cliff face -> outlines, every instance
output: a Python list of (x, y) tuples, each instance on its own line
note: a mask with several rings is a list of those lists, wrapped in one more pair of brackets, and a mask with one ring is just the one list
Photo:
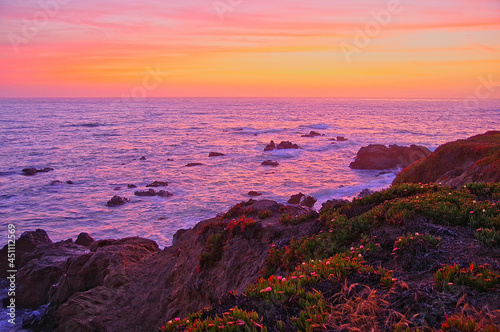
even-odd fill
[[(153, 241), (137, 238), (117, 240), (101, 240), (90, 244), (87, 251), (83, 246), (80, 255), (70, 255), (62, 266), (58, 266), (61, 277), (51, 288), (48, 296), (49, 306), (44, 321), (34, 324), (50, 330), (66, 331), (154, 331), (166, 321), (176, 317), (184, 317), (190, 313), (203, 309), (231, 291), (242, 293), (248, 285), (256, 281), (264, 267), (266, 257), (272, 243), (285, 245), (294, 237), (306, 236), (318, 232), (319, 226), (317, 219), (298, 225), (285, 225), (278, 220), (283, 213), (293, 215), (309, 213), (309, 209), (297, 206), (283, 206), (275, 202), (266, 200), (258, 201), (251, 200), (233, 207), (224, 217), (202, 221), (192, 229), (179, 231), (172, 246), (160, 251)], [(49, 250), (54, 251), (56, 246), (77, 246), (69, 243), (63, 244), (47, 244), (39, 250), (43, 261), (43, 251)], [(19, 279), (20, 287), (36, 287), (36, 280)], [(43, 297), (37, 301), (37, 306), (47, 301), (46, 289)], [(245, 218), (241, 215), (254, 218)]]
[(433, 153), (427, 157), (414, 163), (400, 172), (392, 184), (408, 183), (427, 183), (436, 182), (453, 187), (457, 187), (462, 186), (467, 183), (478, 182), (496, 182), (500, 181), (500, 131), (491, 131), (484, 134), (478, 135), (465, 140), (460, 140), (442, 145)]

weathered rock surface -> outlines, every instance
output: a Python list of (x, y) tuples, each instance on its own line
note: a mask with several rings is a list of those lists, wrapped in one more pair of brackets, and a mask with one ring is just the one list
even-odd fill
[(399, 173), (393, 182), (394, 184), (407, 182), (420, 183), (428, 183), (435, 182), (454, 187), (462, 186), (467, 183), (478, 182), (500, 182), (500, 131), (491, 131), (484, 134), (477, 135), (465, 140), (460, 140), (444, 144), (426, 158), (419, 161), (413, 164)]
[(395, 145), (386, 146), (378, 144), (374, 144), (366, 147), (362, 147), (358, 152), (355, 161), (350, 164), (350, 167), (354, 169), (368, 169), (381, 170), (399, 167), (406, 167), (418, 160), (422, 159), (431, 154), (430, 150), (423, 146), (411, 145), (410, 147), (406, 147)]
[(300, 201), (300, 205), (305, 206), (311, 208), (314, 206), (317, 201), (317, 200), (315, 197), (311, 196), (304, 196), (306, 197), (302, 197)]
[[(45, 330), (64, 331), (153, 331), (170, 319), (184, 316), (207, 306), (234, 289), (240, 293), (260, 276), (271, 243), (287, 243), (291, 238), (310, 235), (319, 231), (320, 223), (316, 220), (298, 225), (285, 225), (279, 222), (282, 205), (270, 200), (250, 201), (239, 204), (242, 213), (258, 213), (263, 210), (273, 211), (272, 216), (254, 224), (243, 232), (227, 238), (220, 260), (213, 265), (200, 268), (199, 258), (206, 247), (208, 238), (215, 230), (204, 225), (218, 222), (227, 223), (234, 218), (239, 219), (239, 214), (226, 219), (214, 218), (200, 222), (194, 228), (177, 232), (174, 244), (159, 252), (154, 241), (136, 238), (117, 240), (94, 241), (84, 253), (64, 260), (59, 268), (61, 273), (59, 280), (50, 282), (55, 285), (50, 289), (50, 304), (47, 310), (48, 314), (43, 321)], [(299, 211), (310, 211), (306, 208), (289, 206), (295, 215)]]
[(94, 238), (89, 234), (85, 232), (83, 232), (79, 234), (75, 242), (75, 244), (81, 245), (87, 247), (94, 242), (95, 242)]

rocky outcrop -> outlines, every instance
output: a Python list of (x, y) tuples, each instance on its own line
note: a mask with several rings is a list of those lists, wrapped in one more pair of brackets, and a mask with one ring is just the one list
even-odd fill
[(491, 131), (484, 134), (471, 137), (465, 140), (460, 140), (444, 144), (426, 158), (419, 161), (400, 172), (394, 180), (394, 184), (407, 182), (420, 183), (428, 183), (435, 182), (454, 187), (458, 187), (467, 183), (478, 182), (500, 182), (500, 131)]
[[(61, 275), (58, 280), (51, 280), (50, 301), (46, 317), (36, 325), (45, 330), (66, 331), (152, 331), (174, 317), (181, 317), (210, 305), (231, 291), (242, 292), (259, 277), (271, 244), (278, 243), (287, 243), (294, 237), (308, 236), (319, 231), (321, 224), (316, 220), (294, 225), (285, 225), (279, 222), (283, 205), (268, 200), (250, 201), (241, 203), (230, 210), (231, 217), (219, 217), (200, 222), (193, 228), (176, 232), (175, 244), (160, 251), (153, 241), (136, 238), (94, 241), (79, 255), (62, 260), (58, 266)], [(224, 249), (213, 254), (218, 257), (209, 264), (202, 264), (201, 255), (209, 250), (208, 239), (215, 234), (222, 234), (224, 239)], [(243, 214), (256, 216), (262, 211), (271, 211), (271, 217), (256, 222), (241, 218)], [(310, 210), (300, 207), (288, 206), (293, 216)], [(231, 222), (244, 226), (232, 228), (230, 233), (225, 225)], [(41, 298), (38, 293), (34, 298)]]
[(261, 196), (262, 194), (262, 193), (255, 191), (249, 191), (247, 195), (253, 197)]
[(381, 170), (395, 168), (399, 167), (403, 168), (408, 166), (416, 161), (426, 157), (431, 154), (430, 150), (422, 146), (412, 145), (409, 147), (394, 145), (386, 146), (378, 144), (374, 144), (366, 147), (362, 147), (358, 152), (355, 161), (350, 164), (350, 167), (354, 169), (366, 169)]

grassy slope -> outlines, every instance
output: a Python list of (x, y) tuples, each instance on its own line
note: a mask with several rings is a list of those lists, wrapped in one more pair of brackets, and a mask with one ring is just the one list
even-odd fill
[(395, 184), (412, 182), (414, 183), (419, 182), (428, 183), (448, 180), (442, 178), (446, 173), (455, 170), (459, 172), (465, 171), (469, 172), (468, 177), (480, 179), (491, 178), (491, 181), (498, 181), (498, 177), (500, 173), (500, 131), (493, 131), (478, 135), (465, 140), (460, 140), (442, 145), (436, 151), (426, 158), (416, 162), (400, 172), (394, 181)]
[(315, 330), (350, 331), (499, 331), (500, 321), (500, 264), (500, 184), (472, 184), (459, 190), (435, 185), (402, 184), (355, 201), (345, 206), (323, 208), (319, 217), (323, 226), (322, 231), (311, 237), (297, 239), (283, 247), (271, 246), (262, 279), (247, 288), (245, 294), (230, 294), (203, 312), (194, 313), (188, 318), (169, 321), (159, 330), (168, 331), (190, 330), (195, 331), (310, 331)]

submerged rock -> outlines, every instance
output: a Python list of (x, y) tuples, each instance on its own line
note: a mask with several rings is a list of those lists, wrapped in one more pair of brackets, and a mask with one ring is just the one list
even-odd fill
[(165, 181), (153, 181), (155, 182), (146, 185), (146, 187), (153, 187), (168, 186), (169, 183)]
[(184, 166), (186, 167), (192, 167), (205, 165), (202, 163), (189, 163)]
[(279, 164), (279, 162), (271, 160), (266, 160), (262, 162), (261, 165), (266, 166), (278, 166)]
[(214, 152), (210, 152), (209, 155), (209, 157), (214, 157), (225, 156), (225, 154), (224, 153)]
[(389, 169), (399, 167), (405, 168), (414, 162), (423, 158), (431, 154), (431, 151), (425, 147), (414, 145), (407, 147), (395, 145), (391, 145), (388, 147), (379, 144), (376, 144), (363, 147), (358, 151), (355, 161), (350, 164), (350, 167), (354, 169), (371, 169), (378, 170)]
[(345, 137), (341, 136), (337, 136), (336, 140), (340, 142), (341, 141), (347, 141), (347, 139)]
[(310, 133), (308, 134), (303, 135), (300, 137), (311, 137), (324, 136), (324, 134), (319, 133), (315, 131), (310, 131)]
[(143, 196), (150, 197), (158, 196), (161, 197), (169, 197), (174, 195), (170, 192), (163, 190), (157, 191), (153, 189), (148, 189), (150, 190), (138, 191), (134, 192), (134, 195), (145, 197)]
[(262, 194), (262, 193), (254, 191), (249, 191), (248, 194), (248, 196), (257, 197), (257, 196), (261, 196)]
[(27, 176), (32, 176), (36, 174), (37, 173), (41, 173), (48, 172), (53, 170), (53, 168), (49, 168), (49, 167), (41, 169), (37, 169), (33, 167), (28, 168), (22, 169), (22, 172)]

